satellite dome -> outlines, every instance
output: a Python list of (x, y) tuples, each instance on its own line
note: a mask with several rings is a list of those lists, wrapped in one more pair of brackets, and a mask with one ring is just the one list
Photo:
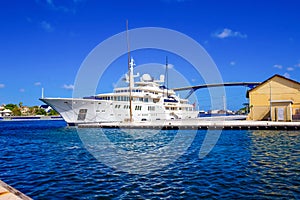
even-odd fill
[(143, 74), (141, 78), (142, 81), (148, 82), (152, 81), (152, 77), (148, 74)]

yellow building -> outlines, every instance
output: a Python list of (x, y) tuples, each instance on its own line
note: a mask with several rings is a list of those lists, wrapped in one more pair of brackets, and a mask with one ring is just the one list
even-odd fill
[(261, 120), (284, 121), (291, 121), (300, 120), (300, 83), (296, 81), (287, 78), (279, 75), (274, 75), (256, 87), (248, 91), (247, 95), (249, 99), (249, 103), (250, 111), (247, 118), (249, 120)]

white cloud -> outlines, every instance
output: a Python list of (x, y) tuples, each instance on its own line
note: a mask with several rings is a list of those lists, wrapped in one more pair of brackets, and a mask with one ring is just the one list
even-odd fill
[(65, 84), (64, 83), (63, 88), (69, 90), (73, 90), (74, 89), (74, 85), (70, 84), (69, 85)]
[(235, 61), (231, 61), (230, 64), (231, 66), (235, 66), (236, 64), (236, 62)]
[(41, 82), (35, 82), (34, 85), (36, 86), (40, 86), (41, 84)]
[(287, 78), (290, 78), (290, 74), (288, 73), (284, 73), (283, 76)]
[(48, 0), (44, 1), (40, 1), (42, 2), (36, 1), (40, 4), (45, 5), (50, 9), (56, 11), (68, 13), (68, 12), (71, 13), (75, 14), (77, 10), (78, 4), (83, 3), (84, 3), (84, 0), (80, 0), (66, 1), (55, 1), (55, 2), (52, 0)]
[(288, 66), (287, 71), (293, 71), (295, 69), (293, 67), (289, 67)]
[(275, 68), (282, 69), (284, 67), (281, 65), (275, 64), (273, 67)]
[(174, 65), (173, 64), (169, 64), (167, 65), (168, 69), (173, 69), (174, 67)]
[(300, 63), (299, 63), (294, 66), (296, 67), (300, 67)]
[(0, 88), (4, 88), (5, 86), (5, 84), (0, 84)]
[(24, 91), (25, 93), (25, 89), (23, 88), (19, 89), (19, 91), (23, 93)]
[(49, 22), (43, 21), (40, 23), (41, 28), (48, 32), (53, 32), (54, 30), (54, 28)]
[[(167, 66), (168, 69), (173, 69), (174, 67), (174, 65), (170, 63), (168, 63)], [(160, 64), (164, 69), (166, 66), (166, 64)]]
[(225, 28), (221, 31), (219, 31), (213, 34), (213, 36), (218, 38), (222, 39), (230, 37), (243, 38), (247, 38), (247, 35), (245, 34), (243, 34), (237, 31), (232, 31), (231, 29)]

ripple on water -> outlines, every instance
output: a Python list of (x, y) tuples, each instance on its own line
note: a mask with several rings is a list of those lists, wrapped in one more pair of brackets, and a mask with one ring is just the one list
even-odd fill
[[(9, 123), (0, 123), (0, 178), (35, 199), (154, 199), (198, 199), (202, 198), (249, 199), (299, 199), (300, 165), (300, 131), (223, 131), (217, 144), (206, 157), (199, 159), (199, 149), (207, 131), (199, 131), (188, 150), (174, 162), (148, 174), (140, 175), (130, 174), (120, 171), (115, 171), (111, 168), (96, 160), (84, 147), (75, 129), (66, 127), (64, 122), (11, 122)], [(107, 137), (118, 146), (124, 150), (144, 153), (150, 150), (158, 149), (171, 142), (177, 131), (164, 131), (153, 134), (149, 131), (143, 135), (143, 130), (137, 130), (131, 135), (116, 129), (106, 130)], [(168, 158), (161, 157), (158, 162)], [(129, 163), (118, 163), (125, 166)]]

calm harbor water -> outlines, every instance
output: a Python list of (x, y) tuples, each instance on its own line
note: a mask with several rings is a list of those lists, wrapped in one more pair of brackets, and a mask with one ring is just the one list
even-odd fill
[[(187, 151), (174, 162), (169, 165), (146, 174), (130, 174), (112, 169), (93, 157), (85, 147), (75, 128), (68, 128), (63, 121), (28, 121), (26, 122), (0, 122), (0, 179), (6, 182), (34, 199), (154, 199), (198, 199), (202, 198), (247, 199), (300, 199), (300, 131), (247, 131), (229, 130), (223, 131), (215, 147), (206, 157), (199, 159), (199, 151), (207, 130), (199, 130)], [(157, 148), (171, 142), (172, 138), (176, 135), (176, 131), (162, 131), (154, 136), (136, 138), (115, 129), (102, 130), (110, 140), (123, 148), (143, 152), (151, 148)], [(80, 132), (89, 134), (98, 130), (96, 129), (81, 129)], [(148, 133), (147, 130), (140, 130), (140, 135), (144, 131)]]

